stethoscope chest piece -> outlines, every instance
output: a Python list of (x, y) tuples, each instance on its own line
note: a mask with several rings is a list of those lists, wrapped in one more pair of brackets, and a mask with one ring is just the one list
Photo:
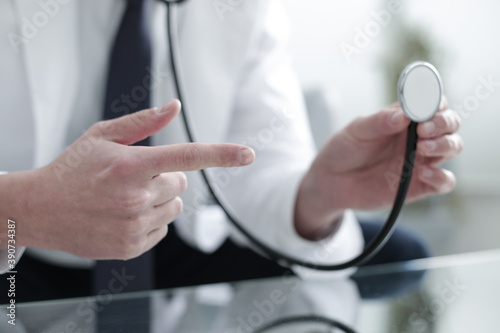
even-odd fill
[(409, 119), (415, 122), (423, 122), (432, 118), (439, 109), (443, 90), (440, 76), (437, 70), (430, 63), (419, 61), (410, 64), (404, 69), (400, 76), (397, 89), (399, 101), (403, 111)]

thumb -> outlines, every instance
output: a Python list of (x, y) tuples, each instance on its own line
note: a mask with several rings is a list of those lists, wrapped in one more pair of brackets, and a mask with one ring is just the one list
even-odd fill
[(372, 115), (360, 117), (353, 121), (346, 129), (348, 133), (351, 137), (360, 141), (372, 140), (381, 137), (395, 134), (404, 131), (410, 123), (410, 121), (404, 114), (399, 104), (393, 104), (385, 109)]
[(169, 124), (180, 111), (181, 105), (180, 100), (174, 99), (161, 107), (142, 110), (137, 112), (114, 119), (108, 120), (102, 122), (105, 129), (104, 134), (104, 139), (125, 145), (130, 145), (140, 141), (156, 133)]

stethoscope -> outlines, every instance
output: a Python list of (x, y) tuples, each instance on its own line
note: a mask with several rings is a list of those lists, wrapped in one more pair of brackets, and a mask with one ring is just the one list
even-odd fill
[[(437, 70), (429, 63), (420, 61), (409, 64), (402, 72), (399, 79), (397, 89), (398, 99), (404, 113), (411, 121), (407, 131), (406, 147), (403, 166), (397, 193), (390, 213), (383, 227), (358, 256), (348, 261), (339, 264), (327, 265), (318, 264), (290, 256), (260, 241), (240, 224), (226, 202), (223, 196), (213, 189), (207, 170), (201, 170), (201, 174), (211, 195), (224, 212), (231, 223), (240, 232), (256, 247), (263, 253), (280, 264), (286, 266), (297, 265), (315, 270), (328, 271), (340, 270), (363, 264), (376, 254), (387, 242), (395, 229), (397, 218), (402, 208), (411, 182), (418, 140), (417, 129), (418, 123), (431, 119), (439, 109), (443, 91), (441, 78)], [(179, 100), (184, 101), (183, 95), (181, 91), (177, 66), (179, 58), (173, 40), (176, 36), (175, 31), (175, 17), (172, 13), (172, 3), (178, 3), (186, 0), (163, 0), (167, 5), (167, 34), (170, 57), (170, 64), (176, 93)], [(312, 315), (284, 318), (259, 328), (256, 332), (263, 332), (276, 327), (299, 322), (318, 321), (346, 332), (355, 332), (353, 330), (339, 322), (331, 319)], [(192, 130), (193, 126), (184, 102), (181, 114), (189, 141), (197, 142)]]
[[(286, 266), (297, 265), (316, 270), (327, 271), (340, 270), (355, 266), (359, 266), (368, 260), (382, 248), (391, 236), (395, 228), (397, 218), (402, 208), (411, 182), (418, 138), (417, 133), (417, 123), (431, 119), (439, 109), (443, 89), (439, 73), (431, 64), (424, 62), (415, 62), (408, 65), (403, 71), (399, 79), (397, 90), (399, 102), (406, 116), (412, 120), (408, 128), (405, 154), (403, 167), (396, 197), (391, 212), (383, 227), (374, 238), (359, 255), (352, 259), (343, 263), (330, 265), (323, 265), (292, 257), (261, 242), (240, 224), (226, 202), (223, 196), (214, 190), (206, 170), (201, 170), (201, 174), (211, 195), (227, 216), (229, 220), (251, 243), (268, 256), (280, 264)], [(174, 46), (175, 17), (172, 13), (171, 4), (181, 2), (186, 0), (164, 0), (167, 6), (167, 35), (170, 54), (170, 62), (176, 95), (181, 102), (184, 100), (180, 85), (177, 67), (178, 61), (177, 50)], [(189, 141), (193, 142), (197, 141), (193, 133), (188, 111), (184, 102), (181, 114)]]

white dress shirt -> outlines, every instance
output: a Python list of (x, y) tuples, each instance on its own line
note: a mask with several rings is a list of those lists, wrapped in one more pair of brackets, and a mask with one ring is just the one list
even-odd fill
[[(315, 155), (300, 87), (293, 71), (286, 44), (289, 31), (280, 1), (241, 1), (233, 10), (220, 14), (209, 0), (189, 0), (175, 14), (178, 33), (179, 70), (186, 99), (183, 103), (189, 109), (199, 140), (205, 142), (236, 142), (250, 145), (256, 151), (256, 161), (249, 167), (211, 170), (212, 180), (243, 225), (264, 242), (291, 255), (318, 263), (338, 263), (351, 258), (361, 251), (363, 244), (359, 226), (352, 212), (347, 211), (339, 231), (334, 236), (319, 242), (306, 241), (296, 233), (293, 222), (294, 207), (299, 185)], [(33, 36), (15, 47), (11, 38), (0, 39), (0, 85), (0, 169), (7, 172), (40, 167), (48, 164), (95, 122), (101, 118), (110, 49), (125, 7), (124, 0), (105, 0), (101, 1), (71, 1), (59, 4), (58, 12)], [(206, 188), (197, 172), (187, 172), (189, 188), (182, 196), (185, 208), (182, 216), (175, 222), (179, 235), (190, 245), (206, 252), (215, 251), (229, 235), (238, 243), (249, 245), (243, 236), (230, 227), (220, 209), (207, 203)], [(169, 67), (166, 31), (166, 6), (157, 0), (151, 22), (153, 34), (153, 62), (151, 71), (157, 84), (152, 88), (152, 105), (161, 105), (174, 97), (173, 88)], [(25, 22), (44, 9), (35, 0), (17, 0), (0, 2), (0, 36), (22, 35)], [(73, 267), (91, 267), (94, 261), (58, 251), (29, 248), (30, 254), (51, 263)], [(167, 127), (153, 137), (153, 144), (160, 145), (188, 141), (179, 116)], [(2, 264), (7, 255), (0, 253)]]

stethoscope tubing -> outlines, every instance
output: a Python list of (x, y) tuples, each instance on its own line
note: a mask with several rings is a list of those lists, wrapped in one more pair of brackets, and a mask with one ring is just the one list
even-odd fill
[[(411, 181), (415, 159), (418, 138), (417, 131), (417, 123), (412, 121), (408, 128), (406, 142), (406, 149), (404, 155), (404, 161), (397, 193), (393, 205), (392, 209), (384, 225), (375, 237), (368, 244), (360, 254), (354, 258), (343, 263), (326, 265), (307, 261), (302, 259), (293, 257), (270, 247), (259, 240), (240, 224), (234, 214), (226, 203), (222, 195), (218, 194), (213, 187), (206, 170), (201, 170), (202, 177), (207, 186), (209, 192), (216, 202), (222, 209), (233, 226), (240, 232), (258, 249), (270, 258), (282, 265), (289, 267), (295, 265), (321, 271), (335, 271), (361, 265), (374, 256), (385, 244), (389, 239), (396, 227), (397, 219), (405, 201)], [(170, 62), (175, 89), (178, 98), (181, 102), (185, 102), (180, 85), (177, 61), (178, 57), (174, 45), (175, 18), (172, 14), (171, 2), (166, 2), (167, 8), (167, 33), (170, 56)], [(183, 107), (181, 113), (183, 121), (189, 141), (193, 142), (197, 142), (193, 132), (186, 103), (182, 103)]]

